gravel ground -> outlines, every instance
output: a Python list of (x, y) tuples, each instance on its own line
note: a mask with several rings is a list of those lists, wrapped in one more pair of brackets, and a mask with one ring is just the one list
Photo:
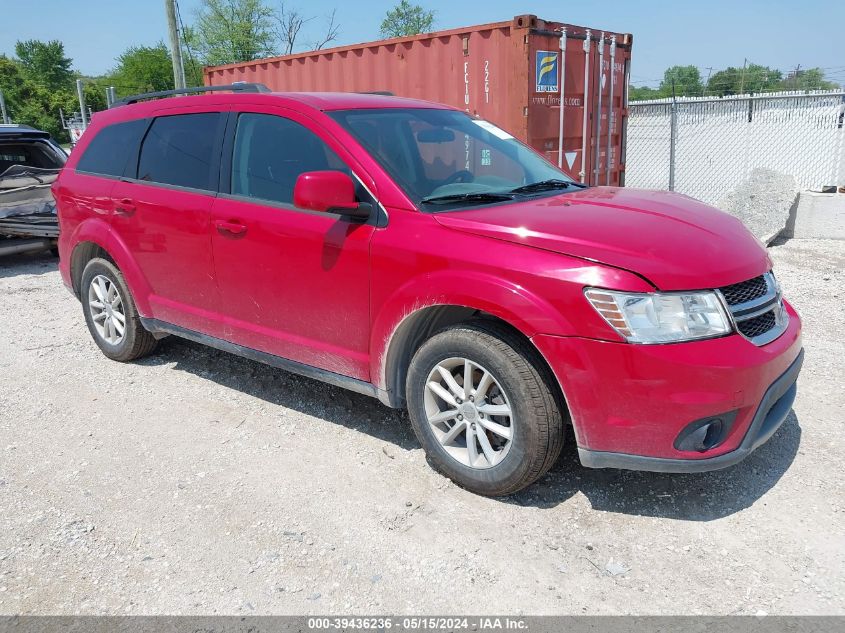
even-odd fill
[(794, 412), (778, 434), (745, 462), (726, 471), (680, 476), (580, 468), (570, 441), (558, 466), (536, 485), (507, 500), (485, 499), (461, 490), (429, 468), (404, 415), (373, 400), (177, 339), (168, 338), (153, 357), (130, 365), (107, 361), (88, 337), (77, 301), (62, 287), (54, 260), (44, 255), (0, 259), (0, 614), (261, 614), (346, 613), (697, 614), (845, 614), (845, 503), (841, 475), (845, 468), (843, 431), (845, 353), (845, 243), (793, 240), (770, 249), (784, 288), (804, 317), (807, 355)]

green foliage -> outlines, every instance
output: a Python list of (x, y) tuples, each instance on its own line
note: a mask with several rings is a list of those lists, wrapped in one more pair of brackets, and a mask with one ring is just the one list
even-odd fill
[(5, 56), (0, 56), (0, 87), (3, 91), (8, 113), (13, 122), (26, 124), (46, 130), (55, 135), (61, 129), (61, 125), (50, 117), (46, 105), (49, 100), (49, 91), (25, 77), (20, 63)]
[(629, 87), (629, 97), (631, 101), (666, 98), (672, 96), (674, 83), (674, 93), (676, 97), (687, 96), (701, 96), (704, 92), (704, 86), (698, 68), (690, 65), (686, 66), (675, 65), (665, 70), (663, 79), (657, 89), (643, 86), (637, 87), (633, 86)]
[(665, 97), (659, 89), (652, 88), (645, 86), (637, 86), (631, 85), (629, 88), (629, 101), (636, 101), (657, 99)]
[(703, 94), (704, 88), (698, 68), (690, 65), (686, 66), (680, 66), (676, 65), (669, 68), (664, 72), (664, 78), (659, 87), (658, 91), (665, 96), (671, 96), (673, 93), (673, 84), (675, 96), (699, 96)]
[(23, 77), (41, 86), (51, 89), (67, 89), (73, 83), (74, 75), (71, 69), (72, 60), (66, 56), (62, 42), (55, 40), (44, 42), (37, 40), (16, 41), (15, 52), (19, 60)]
[(9, 116), (13, 122), (28, 125), (48, 132), (57, 140), (67, 140), (67, 135), (61, 125), (57, 102), (60, 96), (72, 96), (76, 94), (67, 89), (52, 90), (31, 80), (20, 62), (0, 55), (0, 87), (3, 91)]
[(784, 89), (781, 84), (782, 80), (782, 73), (778, 70), (756, 64), (749, 64), (743, 68), (729, 67), (713, 74), (707, 83), (707, 94), (721, 96), (775, 91)]
[(380, 32), (382, 36), (387, 38), (408, 36), (431, 31), (436, 13), (432, 10), (425, 10), (421, 5), (413, 5), (407, 0), (402, 1), (392, 9), (387, 11), (386, 15), (380, 26)]
[(823, 71), (817, 67), (805, 70), (798, 70), (797, 72), (791, 73), (782, 81), (783, 90), (787, 90), (791, 91), (798, 90), (830, 90), (839, 88), (839, 85), (831, 81), (825, 80)]
[(121, 95), (172, 89), (174, 85), (172, 61), (167, 46), (161, 42), (153, 46), (132, 46), (128, 48), (116, 59), (117, 65), (108, 78), (116, 88)]
[[(60, 142), (68, 141), (68, 136), (61, 123), (60, 108), (67, 116), (79, 110), (75, 81), (77, 77), (70, 69), (71, 60), (63, 57), (63, 46), (58, 42), (43, 43), (34, 41), (17, 43), (16, 52), (26, 58), (18, 60), (0, 55), (0, 87), (3, 91), (9, 115), (13, 122), (28, 125), (48, 132)], [(84, 90), (86, 104), (94, 111), (105, 109), (105, 92), (86, 79)], [(46, 59), (53, 59), (54, 67), (47, 65)], [(39, 74), (33, 74), (36, 68), (40, 68)], [(52, 51), (49, 55), (41, 54), (45, 51)], [(57, 84), (59, 76), (64, 79)], [(58, 51), (62, 54), (54, 55)]]
[(672, 84), (674, 79), (676, 96), (724, 96), (753, 93), (760, 93), (784, 91), (827, 90), (840, 88), (836, 83), (826, 80), (821, 69), (813, 68), (789, 74), (785, 79), (781, 71), (757, 64), (750, 64), (745, 67), (729, 67), (712, 74), (706, 84), (702, 82), (699, 70), (694, 66), (674, 66), (667, 69), (658, 88), (631, 85), (629, 89), (629, 100), (636, 101), (672, 97)]
[(261, 0), (204, 0), (196, 12), (196, 22), (192, 29), (186, 29), (185, 36), (186, 44), (208, 65), (216, 65), (251, 60), (274, 55), (276, 51), (277, 36), (274, 27), (278, 18), (278, 12)]

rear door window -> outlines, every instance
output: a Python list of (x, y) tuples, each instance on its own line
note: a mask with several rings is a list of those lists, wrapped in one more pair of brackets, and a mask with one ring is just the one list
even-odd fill
[(218, 141), (222, 118), (221, 113), (198, 113), (158, 117), (154, 120), (142, 144), (138, 168), (138, 180), (210, 191), (215, 191), (217, 187), (217, 165), (215, 152), (219, 155)]
[(117, 177), (124, 176), (134, 176), (134, 162), (137, 156), (138, 146), (148, 122), (145, 118), (106, 126), (92, 139), (77, 163), (76, 170), (87, 173)]

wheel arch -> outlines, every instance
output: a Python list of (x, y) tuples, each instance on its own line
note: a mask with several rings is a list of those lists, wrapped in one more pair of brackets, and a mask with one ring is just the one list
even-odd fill
[(568, 404), (562, 387), (547, 360), (533, 342), (530, 335), (506, 319), (487, 311), (463, 305), (447, 304), (438, 304), (417, 309), (404, 318), (395, 329), (384, 352), (382, 364), (383, 383), (381, 392), (383, 401), (391, 407), (400, 408), (406, 406), (406, 379), (412, 358), (421, 345), (433, 335), (447, 327), (464, 323), (481, 321), (495, 323), (523, 341), (531, 352), (539, 372), (545, 377), (553, 391), (562, 412), (568, 417)]
[(75, 246), (71, 255), (70, 266), (70, 272), (73, 292), (77, 298), (81, 298), (81, 281), (83, 271), (88, 262), (95, 258), (100, 258), (105, 259), (116, 265), (113, 259), (106, 249), (98, 243), (91, 241), (84, 241)]
[(125, 243), (112, 231), (108, 225), (100, 221), (91, 221), (80, 224), (73, 236), (71, 242), (73, 246), (70, 257), (69, 272), (73, 292), (79, 299), (81, 291), (80, 284), (83, 269), (91, 259), (100, 257), (114, 264), (122, 273), (138, 310), (141, 316), (151, 316), (149, 297), (151, 290), (147, 281)]

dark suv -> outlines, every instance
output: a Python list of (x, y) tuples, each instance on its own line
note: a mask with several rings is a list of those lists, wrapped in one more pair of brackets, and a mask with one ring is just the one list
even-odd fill
[(55, 204), (50, 188), (67, 159), (67, 154), (47, 133), (24, 125), (2, 124), (0, 128), (0, 254), (54, 247), (58, 232), (58, 223)]

